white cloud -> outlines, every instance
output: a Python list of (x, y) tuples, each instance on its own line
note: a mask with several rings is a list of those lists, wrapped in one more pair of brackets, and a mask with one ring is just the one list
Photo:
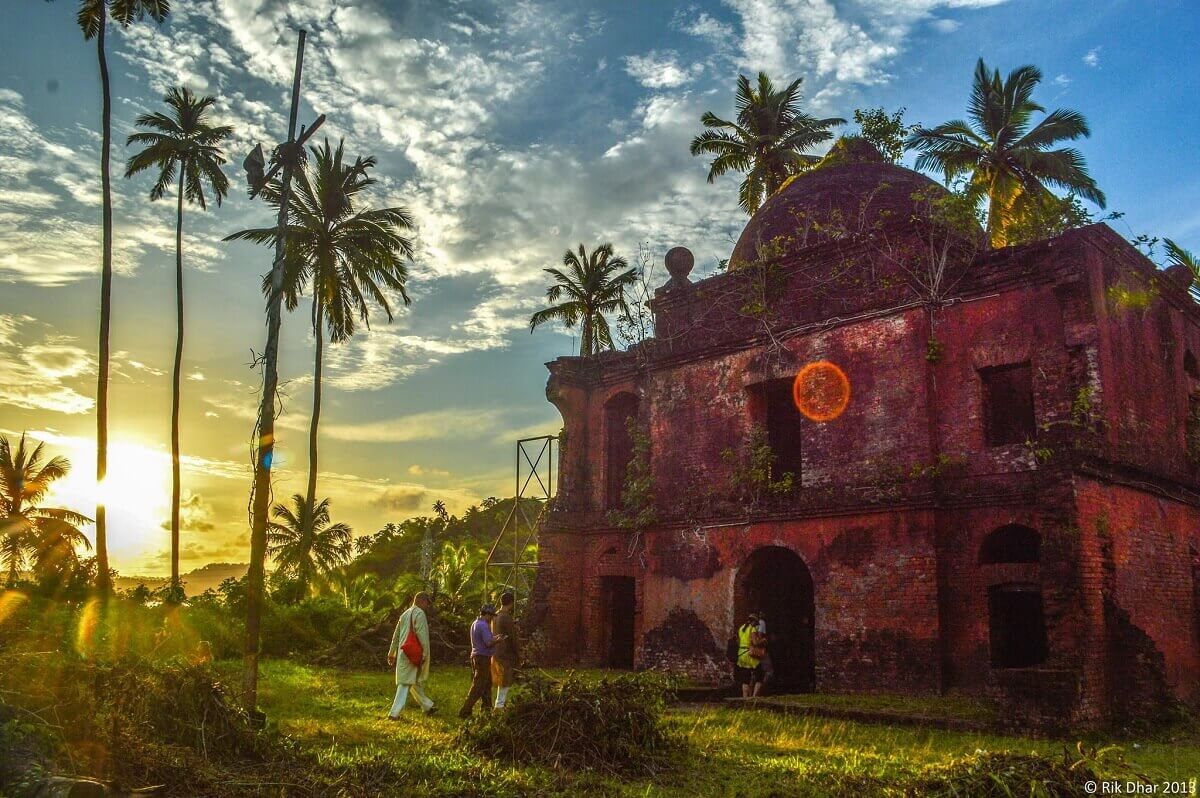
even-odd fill
[(1091, 49), (1083, 56), (1082, 61), (1085, 65), (1095, 68), (1099, 67), (1100, 63), (1100, 53), (1102, 47), (1098, 46)]
[(706, 39), (712, 45), (719, 48), (725, 47), (734, 35), (733, 25), (717, 19), (706, 12), (701, 12), (693, 18), (687, 18), (686, 14), (677, 14), (673, 24), (681, 30), (692, 35)]
[(379, 443), (399, 443), (451, 437), (462, 440), (476, 439), (489, 436), (504, 419), (504, 414), (497, 410), (480, 410), (452, 409), (416, 413), (392, 419), (354, 424), (328, 424), (321, 427), (321, 434), (335, 440), (345, 441)]
[(862, 0), (854, 4), (836, 5), (830, 0), (724, 0), (725, 5), (737, 16), (737, 30), (734, 34), (723, 24), (709, 17), (680, 27), (715, 42), (732, 37), (736, 40), (736, 66), (744, 71), (765, 71), (779, 82), (803, 75), (813, 93), (812, 102), (819, 109), (854, 86), (881, 84), (891, 79), (890, 64), (901, 54), (915, 25), (929, 19), (937, 31), (950, 32), (957, 27), (957, 21), (932, 17), (940, 9), (976, 9), (997, 5), (1007, 0)]
[(934, 29), (942, 33), (947, 34), (953, 33), (961, 27), (961, 23), (957, 20), (946, 18), (941, 18), (933, 21), (931, 24)]
[(48, 411), (67, 414), (81, 414), (91, 411), (94, 401), (77, 390), (83, 379), (95, 372), (95, 360), (87, 351), (73, 344), (72, 338), (47, 333), (45, 325), (28, 316), (0, 315), (0, 404), (24, 409)]
[(1058, 74), (1053, 80), (1054, 84), (1061, 87), (1066, 87), (1071, 84), (1072, 80), (1067, 74)]
[(626, 72), (644, 87), (657, 89), (678, 87), (690, 82), (703, 71), (703, 64), (693, 64), (689, 67), (681, 66), (678, 61), (678, 54), (673, 51), (660, 52), (653, 50), (643, 56), (633, 55), (624, 58)]

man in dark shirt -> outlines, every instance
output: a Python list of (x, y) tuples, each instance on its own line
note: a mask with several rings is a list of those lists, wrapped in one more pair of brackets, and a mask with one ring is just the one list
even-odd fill
[(481, 608), (479, 616), (473, 623), (470, 630), (471, 648), (472, 682), (467, 698), (459, 713), (460, 717), (469, 718), (476, 702), (482, 702), (483, 711), (491, 711), (491, 660), (496, 640), (491, 631), (490, 624), (495, 615), (495, 608), (491, 603), (485, 603)]

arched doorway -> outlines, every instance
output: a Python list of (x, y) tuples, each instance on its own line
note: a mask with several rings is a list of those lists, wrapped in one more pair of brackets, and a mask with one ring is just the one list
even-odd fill
[(774, 675), (768, 687), (773, 692), (812, 691), (815, 687), (814, 631), (815, 625), (815, 608), (813, 584), (810, 572), (801, 558), (788, 548), (769, 546), (757, 550), (750, 555), (739, 569), (735, 585), (735, 625), (741, 625), (749, 612), (758, 612), (765, 616), (767, 624), (768, 644)]

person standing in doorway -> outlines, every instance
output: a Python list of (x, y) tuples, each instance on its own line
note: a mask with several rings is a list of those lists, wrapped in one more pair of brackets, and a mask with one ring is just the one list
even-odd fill
[(491, 665), (495, 641), (490, 625), (496, 613), (495, 608), (491, 603), (486, 603), (481, 607), (479, 616), (473, 623), (470, 630), (472, 679), (471, 686), (465, 702), (458, 715), (464, 719), (470, 717), (476, 702), (481, 702), (482, 711), (491, 711), (491, 690), (492, 686)]
[(429, 676), (431, 653), (427, 613), (432, 609), (432, 599), (426, 592), (419, 592), (414, 597), (413, 604), (399, 617), (389, 649), (388, 663), (395, 668), (396, 693), (388, 716), (390, 720), (398, 721), (411, 689), (426, 715), (432, 715), (437, 711), (434, 702), (425, 695), (424, 686)]
[(752, 612), (738, 630), (738, 658), (735, 673), (736, 682), (740, 685), (743, 698), (758, 697), (762, 685), (761, 676), (760, 659), (754, 654), (761, 653), (758, 636), (758, 616)]
[(519, 664), (519, 649), (514, 617), (513, 617), (515, 598), (511, 591), (505, 591), (501, 597), (501, 608), (492, 622), (492, 631), (496, 640), (492, 662), (492, 679), (497, 689), (495, 708), (500, 709), (504, 707), (508, 691), (515, 679), (515, 672)]
[(759, 613), (757, 626), (758, 640), (762, 652), (759, 658), (759, 672), (761, 676), (761, 688), (764, 689), (771, 680), (774, 674), (772, 660), (767, 633), (767, 625), (765, 615)]

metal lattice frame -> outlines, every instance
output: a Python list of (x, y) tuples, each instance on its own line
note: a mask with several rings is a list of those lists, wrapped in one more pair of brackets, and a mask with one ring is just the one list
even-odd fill
[[(514, 504), (491, 548), (483, 565), (484, 595), (489, 595), (490, 582), (495, 579), (497, 587), (511, 590), (518, 599), (529, 588), (523, 574), (536, 570), (538, 565), (536, 552), (526, 558), (526, 552), (536, 535), (554, 492), (553, 451), (556, 438), (548, 435), (518, 440), (516, 444)], [(498, 553), (503, 550), (506, 536), (512, 537), (512, 557), (510, 562), (497, 561)], [(522, 499), (540, 499), (541, 503), (537, 516), (531, 519)], [(522, 537), (522, 524), (526, 532)]]

